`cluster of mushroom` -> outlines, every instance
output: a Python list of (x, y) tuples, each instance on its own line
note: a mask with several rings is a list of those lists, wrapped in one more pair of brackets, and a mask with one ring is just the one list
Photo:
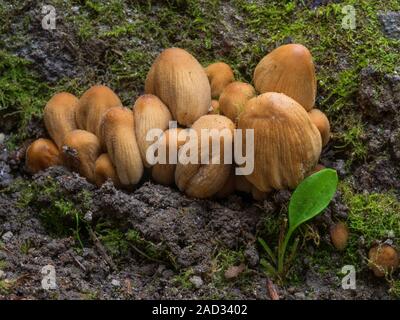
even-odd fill
[[(329, 121), (322, 112), (314, 108), (316, 93), (316, 76), (311, 54), (303, 45), (289, 44), (277, 48), (262, 59), (255, 69), (253, 81), (255, 86), (235, 80), (233, 71), (227, 64), (220, 62), (211, 64), (204, 69), (194, 57), (183, 49), (175, 48), (166, 49), (157, 57), (146, 78), (145, 93), (136, 100), (132, 108), (125, 108), (116, 94), (106, 86), (92, 86), (79, 99), (68, 93), (58, 93), (49, 100), (44, 110), (44, 123), (52, 140), (40, 139), (33, 142), (27, 150), (26, 161), (27, 168), (33, 173), (53, 165), (63, 165), (77, 172), (99, 186), (110, 178), (117, 187), (127, 187), (138, 184), (146, 170), (157, 183), (168, 185), (175, 183), (180, 190), (193, 197), (204, 198), (215, 196), (224, 197), (237, 190), (252, 193), (255, 199), (262, 199), (273, 189), (294, 188), (317, 167), (322, 147), (328, 143), (330, 132)], [(160, 129), (164, 132), (159, 141), (180, 153), (189, 141), (180, 139), (178, 133), (188, 128), (198, 131), (205, 129), (230, 130), (232, 144), (234, 139), (234, 129), (254, 129), (254, 171), (248, 176), (235, 175), (235, 164), (221, 163), (194, 164), (172, 163), (151, 165), (146, 158), (146, 153), (152, 142), (146, 141), (146, 135), (150, 129)], [(175, 119), (180, 127), (170, 129), (168, 123)], [(246, 145), (246, 136), (242, 135), (243, 144)]]

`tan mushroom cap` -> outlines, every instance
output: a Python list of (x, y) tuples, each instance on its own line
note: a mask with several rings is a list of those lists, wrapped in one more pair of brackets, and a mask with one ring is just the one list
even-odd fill
[(391, 246), (387, 244), (382, 244), (374, 246), (370, 249), (368, 256), (369, 258), (369, 268), (374, 272), (375, 276), (379, 277), (383, 277), (387, 274), (391, 273), (397, 269), (399, 265), (399, 256), (397, 250)]
[(49, 134), (58, 147), (61, 148), (63, 142), (66, 134), (78, 128), (75, 119), (75, 114), (78, 103), (78, 98), (71, 94), (66, 92), (61, 92), (54, 95), (47, 103), (44, 109), (43, 117), (46, 128)]
[(206, 73), (210, 83), (211, 89), (211, 95), (213, 99), (218, 99), (220, 95), (226, 86), (230, 83), (234, 81), (234, 75), (233, 71), (229, 65), (223, 62), (217, 62), (211, 64), (205, 68)]
[(238, 117), (243, 110), (246, 103), (250, 99), (256, 96), (255, 88), (251, 85), (243, 82), (235, 81), (226, 86), (221, 95), (219, 101), (219, 108), (221, 113), (236, 123)]
[(90, 182), (95, 182), (94, 173), (95, 163), (101, 152), (100, 142), (96, 135), (87, 131), (78, 129), (70, 132), (66, 135), (63, 143), (62, 150), (63, 163), (69, 168), (74, 171), (76, 171)]
[(317, 85), (316, 80), (315, 69), (312, 56), (308, 49), (302, 45), (298, 44), (287, 44), (277, 48), (263, 58), (256, 67), (254, 73), (253, 80), (256, 90), (261, 93), (270, 92), (274, 92), (283, 93), (297, 101), (301, 105), (308, 111), (314, 107), (315, 102)]
[(309, 115), (311, 120), (318, 129), (320, 132), (322, 140), (322, 147), (326, 146), (330, 139), (330, 124), (328, 119), (324, 113), (318, 109), (311, 109), (313, 110), (309, 111)]
[(99, 137), (99, 128), (101, 120), (103, 116), (110, 108), (115, 107), (122, 107), (122, 104), (119, 98), (109, 87), (102, 85), (95, 85), (90, 88), (83, 94), (79, 100), (78, 106), (76, 112), (76, 122), (79, 129), (82, 129), (93, 133)]
[(122, 107), (115, 107), (108, 110), (103, 117), (100, 128), (100, 136), (102, 143), (105, 147), (110, 158), (116, 169), (117, 173), (122, 185), (126, 186), (137, 184), (143, 175), (143, 165), (135, 135), (134, 120), (133, 112), (129, 109)]
[[(191, 197), (202, 198), (210, 197), (222, 189), (229, 177), (232, 164), (224, 164), (224, 154), (225, 142), (231, 149), (233, 142), (233, 131), (235, 127), (234, 123), (225, 116), (217, 115), (205, 115), (200, 118), (193, 124), (192, 128), (197, 135), (198, 139), (191, 139), (181, 147), (179, 154), (187, 151), (185, 147), (194, 146), (198, 151), (198, 163), (192, 163), (184, 164), (178, 162), (175, 173), (175, 182), (179, 189)], [(218, 155), (210, 151), (213, 139), (209, 138), (209, 149), (202, 149), (202, 136), (201, 129), (215, 129), (224, 136), (219, 139), (220, 145), (219, 164), (211, 162), (212, 157), (218, 157)], [(202, 163), (201, 158), (207, 150), (209, 151), (208, 158), (210, 162), (209, 164)]]
[(139, 97), (134, 104), (133, 108), (135, 123), (135, 130), (136, 138), (143, 162), (146, 167), (150, 167), (150, 165), (146, 159), (146, 155), (147, 149), (156, 141), (147, 141), (146, 137), (149, 131), (153, 129), (159, 129), (164, 132), (168, 127), (169, 123), (172, 119), (172, 116), (167, 106), (157, 97), (151, 94), (146, 94)]
[(145, 92), (151, 94), (158, 96), (169, 108), (174, 118), (180, 125), (189, 126), (203, 115), (207, 114), (209, 108), (211, 104), (211, 91), (208, 79), (204, 69), (194, 57), (185, 50), (178, 48), (170, 48), (163, 51), (157, 58), (153, 64), (147, 76), (145, 84)]
[(95, 163), (94, 176), (94, 180), (97, 186), (99, 187), (103, 185), (106, 181), (110, 179), (114, 183), (115, 187), (120, 187), (121, 183), (120, 182), (114, 166), (112, 163), (110, 158), (107, 153), (102, 153), (98, 158)]
[(57, 147), (51, 140), (41, 138), (36, 140), (27, 148), (26, 153), (26, 167), (28, 171), (33, 174), (52, 166), (61, 165), (60, 155), (59, 151)]
[(179, 128), (172, 128), (165, 131), (162, 136), (160, 142), (160, 146), (165, 147), (165, 151), (166, 163), (159, 163), (155, 164), (152, 168), (151, 174), (154, 181), (161, 184), (166, 185), (170, 185), (174, 184), (175, 180), (175, 175), (176, 163), (169, 163), (170, 150), (172, 150), (178, 154), (180, 147), (186, 142), (186, 138), (179, 134), (185, 129)]
[[(295, 188), (314, 167), (317, 163), (321, 152), (321, 139), (318, 129), (311, 121), (306, 111), (294, 100), (281, 93), (265, 93), (248, 101), (243, 112), (239, 118), (238, 129), (254, 129), (254, 171), (246, 177), (258, 190), (268, 192), (273, 189)], [(243, 150), (246, 150), (246, 139), (245, 130), (243, 130)]]

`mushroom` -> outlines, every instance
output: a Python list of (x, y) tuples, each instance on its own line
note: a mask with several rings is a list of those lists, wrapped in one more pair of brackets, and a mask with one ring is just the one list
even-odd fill
[(163, 131), (167, 129), (172, 118), (170, 111), (158, 97), (150, 94), (146, 94), (139, 97), (136, 101), (133, 108), (135, 124), (135, 131), (137, 143), (138, 145), (143, 162), (146, 167), (150, 167), (150, 165), (147, 161), (146, 154), (148, 147), (154, 143), (153, 141), (148, 141), (146, 137), (149, 131), (153, 129), (159, 129)]
[(65, 137), (62, 148), (62, 154), (63, 162), (70, 170), (76, 171), (90, 182), (94, 183), (94, 173), (95, 163), (101, 152), (100, 142), (96, 135), (88, 131), (77, 129), (68, 133)]
[(234, 75), (233, 71), (229, 65), (223, 62), (218, 62), (211, 64), (205, 68), (206, 73), (210, 83), (211, 89), (211, 95), (213, 99), (218, 99), (224, 88), (230, 83), (234, 81)]
[(219, 114), (219, 102), (220, 101), (212, 99), (214, 100), (211, 100), (211, 106), (209, 110), (208, 114)]
[(238, 117), (243, 110), (246, 103), (250, 99), (256, 96), (255, 88), (249, 84), (237, 81), (231, 83), (227, 86), (226, 86), (221, 95), (219, 101), (219, 107), (222, 114), (226, 116), (234, 122), (236, 122)]
[(73, 130), (77, 129), (75, 118), (75, 114), (78, 103), (78, 98), (71, 94), (66, 92), (61, 92), (54, 95), (47, 103), (44, 109), (43, 117), (46, 128), (50, 136), (59, 148), (61, 148), (65, 135)]
[(259, 190), (246, 179), (245, 176), (241, 175), (236, 175), (235, 178), (235, 190), (247, 193), (251, 193), (254, 200), (259, 201), (264, 200), (268, 197), (268, 192), (264, 192)]
[[(179, 149), (185, 142), (187, 138), (182, 138), (182, 134), (181, 136), (180, 133), (183, 129), (179, 128), (171, 128), (164, 132), (160, 139), (160, 148), (165, 148), (165, 163), (159, 163), (155, 164), (152, 168), (151, 174), (154, 181), (161, 184), (166, 185), (172, 185), (175, 180), (175, 176), (176, 162)], [(170, 151), (174, 152), (176, 156), (172, 155), (170, 156), (175, 158), (172, 164), (169, 160), (170, 155)]]
[(340, 251), (343, 251), (347, 245), (348, 240), (349, 236), (349, 231), (345, 223), (341, 222), (338, 222), (330, 227), (330, 235), (332, 243), (335, 248)]
[(103, 185), (106, 181), (110, 179), (114, 183), (115, 187), (120, 187), (121, 184), (118, 177), (114, 166), (112, 163), (110, 158), (107, 153), (102, 153), (98, 158), (95, 163), (94, 176), (94, 180), (97, 186), (99, 187)]
[(225, 198), (234, 193), (235, 191), (235, 183), (236, 181), (235, 176), (235, 172), (233, 166), (230, 174), (225, 184), (224, 185), (215, 195), (216, 198), (221, 198), (219, 199)]
[(93, 133), (99, 137), (99, 128), (102, 117), (110, 108), (115, 107), (121, 107), (122, 104), (119, 98), (109, 87), (102, 85), (95, 85), (90, 88), (83, 94), (79, 100), (78, 106), (76, 110), (76, 122), (79, 129), (82, 129)]
[(309, 115), (311, 120), (318, 129), (320, 132), (322, 140), (322, 147), (326, 146), (329, 141), (330, 137), (330, 124), (328, 119), (324, 113), (318, 109), (313, 109), (308, 113)]
[(316, 82), (315, 69), (312, 56), (308, 49), (302, 45), (298, 44), (287, 44), (277, 48), (267, 55), (259, 62), (254, 71), (253, 80), (256, 90), (261, 93), (270, 92), (274, 92), (283, 93), (297, 101), (301, 105), (308, 111), (312, 109), (315, 103), (317, 83)]
[(116, 169), (117, 174), (121, 184), (125, 186), (137, 184), (141, 178), (143, 173), (143, 165), (135, 135), (134, 120), (134, 116), (132, 111), (123, 107), (116, 107), (109, 109), (104, 115), (100, 127), (100, 138), (102, 143), (105, 147), (110, 158)]
[(321, 152), (321, 137), (318, 130), (311, 121), (306, 111), (295, 101), (285, 94), (271, 92), (263, 94), (248, 101), (243, 112), (239, 117), (238, 128), (243, 130), (242, 135), (243, 147), (246, 151), (246, 143), (253, 143), (253, 141), (246, 142), (246, 129), (254, 129), (254, 171), (246, 177), (256, 188), (263, 192), (268, 192), (272, 189), (278, 189), (295, 188), (316, 165)]
[(59, 151), (57, 147), (51, 140), (41, 138), (36, 140), (27, 148), (26, 153), (26, 167), (28, 172), (34, 174), (49, 167), (59, 165), (61, 164)]
[(157, 58), (153, 64), (147, 76), (145, 83), (145, 92), (151, 94), (158, 96), (169, 108), (174, 118), (181, 125), (188, 126), (192, 124), (203, 115), (207, 114), (209, 108), (211, 104), (211, 91), (209, 82), (205, 71), (196, 59), (185, 50), (178, 48), (170, 48), (163, 51)]
[[(224, 159), (225, 148), (232, 149), (234, 124), (231, 120), (224, 116), (218, 115), (205, 115), (200, 118), (193, 124), (192, 129), (195, 136), (190, 138), (179, 150), (179, 159), (175, 173), (175, 181), (178, 188), (189, 196), (199, 198), (204, 198), (211, 197), (223, 188), (229, 177), (231, 170), (232, 164), (226, 163), (226, 159)], [(197, 163), (190, 162), (186, 164), (182, 163), (181, 156), (194, 149), (198, 150)], [(220, 150), (219, 155), (215, 149), (211, 148), (213, 139), (218, 139)], [(212, 138), (208, 131), (213, 129), (219, 135)], [(219, 163), (215, 163), (213, 159), (219, 159)], [(205, 143), (208, 137), (208, 147)], [(227, 150), (227, 152), (232, 152), (232, 150)], [(208, 159), (209, 163), (204, 163)]]
[(397, 250), (391, 246), (387, 244), (377, 245), (372, 247), (369, 252), (369, 267), (374, 273), (378, 277), (382, 277), (389, 273), (390, 274), (398, 268), (399, 264), (399, 256)]

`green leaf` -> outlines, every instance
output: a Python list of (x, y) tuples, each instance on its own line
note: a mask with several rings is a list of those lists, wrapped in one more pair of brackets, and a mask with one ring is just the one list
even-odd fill
[(297, 227), (316, 216), (327, 207), (334, 196), (337, 188), (338, 180), (337, 172), (332, 169), (324, 169), (308, 177), (300, 183), (292, 195), (289, 205), (289, 233), (292, 233)]

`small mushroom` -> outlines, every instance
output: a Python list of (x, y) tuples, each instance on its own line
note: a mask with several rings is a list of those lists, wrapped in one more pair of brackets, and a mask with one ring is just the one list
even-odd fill
[[(223, 188), (229, 177), (231, 170), (232, 164), (226, 163), (224, 157), (226, 147), (232, 148), (233, 140), (233, 131), (235, 127), (234, 123), (225, 116), (217, 115), (205, 115), (198, 119), (192, 126), (197, 138), (189, 139), (181, 148), (179, 152), (179, 158), (189, 150), (197, 148), (198, 152), (197, 163), (190, 163), (184, 164), (179, 160), (175, 172), (175, 182), (179, 189), (191, 197), (200, 198), (204, 198), (211, 197)], [(220, 145), (219, 155), (216, 150), (211, 148), (212, 144), (212, 140), (217, 138)], [(212, 138), (207, 131), (214, 129), (220, 136)], [(208, 137), (208, 146), (201, 142)], [(213, 163), (213, 159), (219, 159), (219, 163)], [(209, 163), (204, 162), (208, 159)]]
[(60, 165), (61, 164), (59, 151), (57, 147), (51, 140), (41, 138), (36, 140), (27, 148), (26, 153), (26, 165), (27, 171), (33, 174), (52, 166)]
[(311, 121), (306, 111), (295, 101), (285, 94), (271, 92), (263, 94), (248, 101), (243, 112), (239, 117), (238, 128), (242, 129), (243, 149), (246, 150), (246, 143), (253, 143), (253, 141), (246, 142), (245, 130), (254, 129), (254, 169), (252, 173), (246, 177), (259, 191), (268, 192), (272, 189), (278, 189), (295, 188), (314, 167), (317, 163), (321, 152), (321, 137), (317, 128)]
[(397, 269), (399, 265), (399, 256), (397, 250), (391, 246), (387, 244), (377, 245), (372, 247), (369, 252), (369, 268), (372, 270), (376, 277), (382, 277), (386, 275), (391, 273)]
[(101, 152), (100, 142), (96, 135), (88, 131), (77, 129), (68, 133), (65, 137), (62, 148), (62, 154), (63, 162), (69, 169), (76, 171), (90, 182), (95, 182), (94, 175), (95, 163)]
[[(155, 164), (152, 168), (151, 174), (154, 181), (163, 185), (171, 185), (175, 182), (175, 177), (176, 161), (171, 161), (175, 163), (170, 163), (169, 159), (170, 155), (170, 151), (175, 152), (176, 158), (172, 160), (177, 160), (177, 156), (180, 148), (185, 142), (187, 138), (183, 139), (179, 134), (183, 129), (179, 128), (171, 128), (164, 132), (160, 139), (160, 148), (165, 148), (165, 163), (159, 163)], [(170, 156), (173, 157), (173, 155)]]
[(118, 177), (114, 166), (112, 163), (110, 158), (107, 153), (102, 153), (98, 158), (95, 163), (94, 176), (94, 180), (97, 186), (99, 187), (103, 185), (109, 179), (114, 183), (115, 187), (120, 187), (121, 184)]
[(338, 222), (330, 227), (330, 234), (331, 240), (333, 245), (337, 250), (342, 251), (346, 248), (349, 236), (349, 231), (345, 223), (341, 222)]
[(116, 169), (117, 174), (120, 180), (121, 184), (125, 186), (137, 184), (143, 175), (143, 165), (135, 135), (134, 120), (134, 116), (132, 111), (123, 107), (115, 107), (110, 109), (104, 114), (100, 127), (100, 138), (107, 151), (110, 158)]
[(212, 99), (214, 100), (211, 100), (211, 106), (209, 110), (208, 114), (219, 114), (220, 110), (219, 112), (219, 102), (220, 101)]
[(75, 119), (75, 114), (78, 103), (78, 98), (71, 94), (66, 92), (62, 92), (54, 95), (47, 103), (44, 109), (43, 117), (46, 128), (49, 134), (58, 147), (61, 148), (63, 142), (66, 134), (78, 128), (77, 127)]
[(221, 95), (219, 101), (219, 107), (222, 114), (226, 116), (234, 122), (236, 122), (238, 117), (243, 110), (245, 105), (247, 101), (256, 96), (255, 88), (249, 84), (237, 81), (231, 83), (227, 86), (226, 86)]
[(196, 59), (185, 50), (178, 48), (170, 48), (163, 51), (157, 58), (153, 64), (147, 76), (145, 84), (145, 92), (151, 94), (158, 96), (169, 108), (174, 118), (181, 125), (188, 126), (192, 124), (203, 115), (207, 114), (209, 108), (211, 104), (211, 91), (209, 82), (205, 71)]
[(330, 137), (330, 124), (328, 119), (324, 113), (318, 109), (311, 109), (313, 110), (309, 111), (309, 115), (311, 120), (318, 129), (320, 132), (322, 140), (322, 147), (326, 146), (329, 141)]
[(103, 116), (110, 108), (115, 107), (121, 107), (122, 104), (119, 98), (109, 87), (102, 85), (95, 85), (90, 88), (83, 94), (79, 100), (78, 106), (76, 110), (76, 122), (79, 129), (82, 129), (93, 133), (99, 137), (99, 128), (101, 120)]
[(256, 67), (254, 73), (253, 80), (256, 90), (261, 93), (270, 92), (274, 92), (283, 93), (297, 101), (301, 105), (308, 111), (314, 107), (315, 102), (317, 85), (316, 80), (315, 69), (312, 56), (308, 49), (302, 45), (298, 44), (287, 44), (277, 48), (263, 58)]
[(150, 167), (150, 164), (147, 162), (146, 155), (147, 150), (155, 141), (148, 141), (146, 137), (149, 131), (153, 129), (159, 129), (163, 131), (167, 129), (172, 118), (170, 111), (158, 97), (150, 94), (146, 94), (139, 97), (136, 101), (133, 108), (134, 113), (136, 138), (142, 158), (143, 162), (146, 167)]
[(230, 83), (234, 81), (234, 75), (233, 71), (229, 65), (223, 62), (217, 62), (212, 64), (211, 64), (205, 68), (206, 73), (210, 83), (211, 89), (211, 95), (213, 99), (218, 99), (220, 95), (226, 86)]

